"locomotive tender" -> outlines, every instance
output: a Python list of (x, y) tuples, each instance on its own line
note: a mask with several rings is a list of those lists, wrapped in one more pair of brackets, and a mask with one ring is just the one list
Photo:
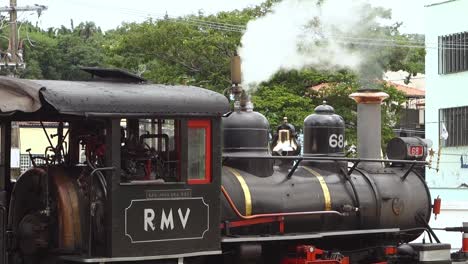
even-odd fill
[[(438, 243), (408, 244), (426, 230), (431, 231), (428, 225), (432, 208), (430, 195), (423, 178), (415, 172), (415, 167), (424, 165), (426, 146), (422, 140), (399, 148), (401, 142), (415, 142), (406, 138), (389, 145), (389, 160), (380, 160), (380, 104), (386, 94), (364, 90), (352, 96), (358, 102), (360, 159), (349, 159), (344, 156), (344, 121), (325, 103), (304, 121), (304, 154), (300, 156), (272, 156), (268, 139), (269, 125), (265, 117), (254, 111), (244, 99), (237, 102), (234, 111), (230, 112), (228, 100), (220, 94), (196, 87), (147, 84), (137, 77), (117, 71), (87, 68), (87, 71), (101, 78), (88, 82), (25, 80), (0, 77), (0, 263), (16, 264), (25, 263), (278, 263), (437, 263), (450, 263), (450, 245)], [(53, 124), (58, 129), (55, 135), (43, 134), (50, 144), (43, 156), (30, 156), (34, 166), (14, 180), (10, 171), (11, 123), (24, 121)], [(290, 130), (284, 132), (286, 143), (295, 132)]]

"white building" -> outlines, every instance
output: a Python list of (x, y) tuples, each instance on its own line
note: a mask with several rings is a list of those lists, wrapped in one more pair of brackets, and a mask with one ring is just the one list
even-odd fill
[[(468, 18), (467, 14), (468, 8), (468, 0), (450, 0), (425, 6), (426, 37), (426, 137), (433, 141), (436, 154), (433, 158), (432, 169), (426, 169), (426, 179), (431, 191), (433, 198), (440, 196), (442, 200), (442, 212), (436, 221), (432, 220), (431, 226), (435, 227), (456, 226), (461, 226), (462, 222), (468, 222)], [(439, 238), (445, 242), (451, 243), (453, 248), (461, 248), (461, 235), (457, 233), (438, 232)], [(441, 137), (445, 125), (448, 137), (445, 141)], [(437, 153), (440, 149), (440, 159)]]

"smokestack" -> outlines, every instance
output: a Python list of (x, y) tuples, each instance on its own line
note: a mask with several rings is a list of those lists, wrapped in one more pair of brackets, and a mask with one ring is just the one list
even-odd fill
[(231, 90), (234, 95), (236, 96), (240, 95), (243, 91), (241, 84), (242, 82), (241, 64), (241, 60), (240, 56), (236, 53), (231, 59), (231, 80), (232, 86)]
[(381, 158), (381, 105), (384, 100), (390, 96), (388, 94), (378, 90), (370, 89), (361, 89), (349, 96), (358, 104), (358, 125), (357, 129), (358, 149), (358, 156), (361, 158)]
[(252, 111), (253, 107), (250, 98), (241, 85), (242, 83), (241, 59), (236, 52), (231, 59), (231, 81), (232, 85), (231, 88), (231, 92), (234, 96), (235, 100), (234, 106), (235, 110), (246, 111)]

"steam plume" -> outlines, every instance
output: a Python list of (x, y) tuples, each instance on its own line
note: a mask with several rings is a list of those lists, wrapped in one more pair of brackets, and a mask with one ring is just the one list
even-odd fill
[(336, 39), (334, 35), (347, 35), (360, 29), (365, 10), (369, 7), (364, 0), (284, 0), (272, 6), (272, 11), (266, 15), (248, 23), (246, 31), (242, 38), (239, 53), (242, 59), (243, 79), (244, 87), (251, 87), (263, 81), (267, 81), (280, 70), (300, 69), (310, 66), (321, 69), (331, 69), (335, 67), (347, 67), (356, 69), (361, 63), (360, 54), (345, 47), (342, 39)]

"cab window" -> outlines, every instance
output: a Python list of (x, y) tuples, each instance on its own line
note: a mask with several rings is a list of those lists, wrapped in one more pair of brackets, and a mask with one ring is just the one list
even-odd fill
[(180, 124), (180, 120), (164, 119), (123, 119), (121, 122), (121, 153), (122, 181), (126, 182), (143, 181), (150, 181), (163, 183), (180, 182), (180, 138), (179, 134)]
[(188, 162), (187, 166), (188, 170), (188, 184), (206, 184), (211, 182), (211, 124), (209, 120), (189, 120), (188, 125)]

